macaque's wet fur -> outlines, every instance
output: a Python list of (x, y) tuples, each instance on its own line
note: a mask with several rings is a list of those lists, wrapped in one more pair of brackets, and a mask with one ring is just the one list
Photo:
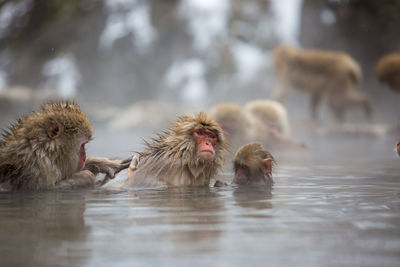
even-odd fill
[(400, 138), (399, 141), (397, 143), (395, 150), (396, 151), (398, 156), (400, 157)]
[(330, 111), (337, 122), (344, 122), (347, 111), (353, 108), (359, 108), (363, 109), (367, 118), (370, 119), (372, 115), (372, 110), (371, 105), (367, 97), (356, 89), (362, 78), (362, 72), (357, 62), (348, 55), (342, 52), (322, 50), (311, 50), (301, 49), (286, 45), (282, 45), (274, 49), (273, 56), (274, 69), (277, 77), (277, 85), (272, 95), (273, 98), (282, 101), (289, 90), (294, 89), (311, 94), (311, 108), (312, 118), (317, 121), (318, 119), (318, 109), (321, 101), (325, 98)]
[[(186, 116), (180, 117), (172, 126), (169, 130), (160, 134), (150, 142), (146, 142), (146, 149), (133, 158), (131, 165), (128, 172), (128, 178), (121, 184), (117, 186), (112, 185), (108, 188), (123, 187), (143, 187), (189, 185), (209, 185), (210, 181), (217, 173), (224, 163), (226, 150), (226, 141), (221, 128), (215, 121), (208, 117), (203, 113), (199, 113), (196, 117)], [(215, 142), (213, 146), (214, 150), (214, 155), (210, 155), (205, 158), (201, 155), (202, 151), (199, 151), (199, 144), (195, 136), (196, 129), (200, 129), (209, 133), (213, 133)]]
[(400, 93), (400, 53), (394, 53), (383, 56), (379, 61), (378, 61), (376, 69), (377, 75), (379, 80), (384, 83), (390, 86), (390, 88), (394, 90), (399, 93)]
[(58, 188), (84, 187), (94, 185), (97, 173), (103, 171), (110, 175), (115, 175), (115, 173), (124, 168), (121, 161), (110, 161), (104, 158), (86, 158), (85, 144), (93, 138), (93, 128), (85, 115), (75, 103), (66, 102), (45, 105), (39, 110), (19, 119), (4, 132), (0, 141), (0, 183), (6, 190), (17, 190), (21, 189), (32, 190)]
[(272, 170), (275, 160), (271, 154), (263, 147), (261, 143), (253, 142), (254, 143), (247, 144), (243, 146), (236, 152), (234, 161), (234, 165), (235, 177), (231, 183), (241, 185), (263, 185), (272, 186), (273, 182), (272, 177)]
[[(276, 101), (270, 100), (254, 100), (249, 102), (245, 106), (245, 111), (259, 124), (267, 126), (270, 130), (275, 132), (283, 137), (290, 138), (291, 132), (288, 115), (285, 107), (280, 103)], [(252, 135), (260, 135), (256, 133)]]

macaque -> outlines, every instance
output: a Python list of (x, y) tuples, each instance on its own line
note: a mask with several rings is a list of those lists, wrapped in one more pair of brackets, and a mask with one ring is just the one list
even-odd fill
[(273, 182), (272, 177), (272, 172), (273, 164), (275, 164), (275, 161), (272, 155), (263, 147), (261, 143), (253, 142), (243, 146), (236, 152), (234, 162), (234, 169), (235, 175), (232, 183), (240, 185), (263, 185), (272, 186)]
[(400, 53), (393, 53), (385, 56), (380, 59), (377, 64), (376, 70), (378, 78), (382, 83), (386, 83), (390, 88), (400, 93)]
[(397, 153), (397, 154), (400, 158), (400, 139), (397, 143), (396, 149)]
[(124, 187), (149, 187), (170, 186), (187, 185), (208, 186), (211, 178), (215, 176), (224, 163), (226, 150), (226, 141), (221, 128), (215, 121), (208, 117), (203, 113), (199, 113), (196, 117), (186, 116), (181, 117), (166, 131), (161, 133), (150, 142), (146, 142), (146, 149), (133, 158), (128, 170), (127, 178), (121, 181), (112, 181), (103, 187), (107, 189), (114, 189)]
[(289, 123), (288, 115), (285, 107), (280, 103), (276, 101), (270, 100), (255, 100), (247, 103), (245, 107), (246, 112), (248, 112), (253, 118), (257, 118), (258, 121), (262, 122), (262, 124), (267, 125), (270, 129), (275, 131), (282, 136), (289, 137), (291, 131)]
[(281, 102), (291, 89), (296, 89), (311, 95), (311, 113), (313, 121), (318, 121), (318, 111), (321, 101), (325, 98), (330, 111), (336, 121), (340, 123), (345, 122), (347, 111), (353, 108), (359, 108), (363, 109), (367, 118), (370, 119), (372, 114), (371, 104), (365, 95), (358, 91), (356, 89), (362, 78), (362, 72), (357, 62), (348, 55), (342, 52), (318, 50), (305, 50), (289, 46), (279, 46), (273, 50), (273, 62), (277, 80), (277, 85), (271, 97)]
[(128, 167), (129, 161), (123, 161), (117, 160), (113, 161), (103, 158), (86, 158), (85, 146), (93, 137), (93, 128), (85, 115), (76, 104), (66, 102), (44, 105), (40, 110), (19, 119), (4, 132), (0, 144), (0, 183), (3, 190), (25, 190), (58, 189), (94, 186), (96, 179), (96, 175), (101, 172), (112, 177), (121, 170)]
[(250, 119), (251, 126), (250, 139), (253, 141), (258, 141), (271, 148), (272, 150), (282, 152), (303, 152), (307, 151), (305, 145), (294, 142), (290, 137), (290, 129), (288, 116), (285, 107), (278, 102), (270, 100), (255, 100), (247, 103), (244, 110), (247, 112)]
[(251, 130), (251, 124), (248, 116), (244, 110), (240, 105), (232, 103), (222, 103), (215, 106), (210, 110), (209, 115), (220, 125), (223, 130), (224, 134), (227, 139), (229, 144), (232, 151), (236, 151), (239, 147), (248, 142)]

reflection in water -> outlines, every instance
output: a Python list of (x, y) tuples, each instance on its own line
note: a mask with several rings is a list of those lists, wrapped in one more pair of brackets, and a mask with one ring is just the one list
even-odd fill
[[(196, 243), (195, 251), (199, 253), (210, 252), (218, 250), (218, 238), (221, 233), (221, 227), (225, 222), (224, 217), (221, 212), (225, 210), (224, 203), (220, 198), (219, 194), (210, 191), (210, 188), (199, 187), (195, 188), (176, 187), (167, 189), (161, 193), (161, 200), (156, 196), (158, 200), (151, 204), (157, 209), (159, 213), (167, 215), (161, 217), (159, 223), (168, 226), (171, 230), (161, 233), (156, 239), (173, 244), (170, 251), (171, 255), (183, 255), (194, 249), (190, 245)], [(138, 193), (140, 201), (138, 203), (154, 197), (154, 195), (150, 195)]]
[(90, 231), (90, 227), (86, 226), (84, 222), (85, 200), (83, 195), (75, 193), (59, 193), (51, 192), (31, 193), (22, 192), (18, 193), (0, 193), (0, 212), (1, 216), (0, 225), (0, 239), (1, 245), (0, 250), (1, 266), (79, 266), (84, 264), (89, 255), (89, 251), (86, 245), (86, 236)]
[(272, 208), (272, 205), (269, 200), (272, 198), (272, 191), (270, 186), (240, 186), (235, 189), (233, 193), (233, 197), (237, 204), (238, 205), (245, 208), (266, 209)]
[(40, 192), (33, 194), (0, 194), (0, 254), (2, 266), (155, 266), (248, 266), (252, 265), (291, 266), (398, 266), (400, 261), (400, 160), (393, 155), (393, 139), (379, 142), (353, 140), (351, 144), (351, 151), (343, 152), (345, 148), (324, 143), (324, 149), (330, 153), (300, 162), (279, 163), (274, 173), (274, 185), (271, 191), (263, 188), (229, 186), (216, 188), (192, 187), (178, 187), (153, 190), (119, 191), (92, 190), (75, 192)]

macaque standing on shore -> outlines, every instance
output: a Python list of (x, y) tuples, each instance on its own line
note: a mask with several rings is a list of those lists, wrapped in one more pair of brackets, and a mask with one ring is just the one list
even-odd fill
[(400, 53), (393, 53), (384, 56), (378, 61), (376, 69), (377, 74), (378, 78), (381, 82), (386, 83), (390, 88), (399, 93), (400, 93)]
[(119, 171), (128, 167), (129, 161), (122, 161), (118, 160), (112, 161), (105, 158), (86, 158), (85, 146), (93, 137), (93, 128), (85, 115), (75, 103), (57, 103), (44, 106), (38, 111), (21, 118), (4, 133), (0, 142), (0, 189), (5, 190), (33, 190), (61, 188), (89, 187), (94, 185), (97, 173), (105, 173), (112, 178)]
[(103, 187), (107, 189), (116, 189), (126, 187), (149, 187), (170, 186), (187, 185), (208, 186), (211, 178), (215, 176), (225, 161), (226, 144), (222, 129), (215, 121), (208, 117), (203, 113), (199, 113), (196, 117), (186, 116), (180, 117), (172, 126), (169, 130), (160, 134), (150, 142), (147, 142), (145, 151), (139, 153), (134, 157), (128, 170), (128, 175), (126, 179), (122, 181), (112, 181)]
[(321, 101), (325, 98), (330, 111), (336, 121), (341, 123), (345, 122), (346, 112), (353, 108), (359, 108), (363, 109), (367, 118), (370, 119), (372, 114), (371, 106), (367, 97), (356, 89), (362, 78), (361, 70), (357, 62), (345, 53), (332, 51), (320, 50), (305, 50), (289, 46), (282, 45), (274, 49), (273, 54), (273, 62), (276, 75), (277, 83), (275, 90), (271, 97), (281, 102), (291, 89), (296, 89), (311, 95), (311, 112), (313, 120), (318, 121), (318, 111)]

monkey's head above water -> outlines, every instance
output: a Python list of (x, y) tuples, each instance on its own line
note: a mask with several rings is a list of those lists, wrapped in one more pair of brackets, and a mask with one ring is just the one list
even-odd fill
[(239, 149), (235, 155), (234, 163), (234, 167), (235, 177), (233, 181), (234, 184), (244, 185), (257, 184), (272, 184), (272, 169), (275, 161), (272, 155), (263, 147), (261, 143), (257, 142), (254, 142), (243, 146)]
[(19, 119), (4, 132), (0, 144), (0, 157), (2, 161), (1, 166), (3, 170), (6, 169), (9, 175), (35, 176), (36, 177), (45, 176), (44, 172), (51, 172), (51, 168), (57, 177), (54, 179), (59, 180), (84, 167), (86, 158), (85, 145), (93, 138), (93, 129), (85, 114), (80, 109), (78, 105), (68, 102), (61, 102), (59, 103), (49, 104), (45, 105), (39, 110)]
[(71, 144), (78, 141), (74, 139), (90, 141), (93, 137), (93, 129), (85, 114), (81, 111), (78, 105), (70, 102), (62, 102), (60, 103), (56, 103), (44, 105), (40, 110), (32, 113), (18, 120), (9, 130), (9, 133), (3, 137), (8, 138), (23, 138), (34, 146), (33, 148), (43, 148), (49, 152), (55, 149), (59, 150), (65, 147), (70, 148)]
[(225, 155), (227, 148), (227, 144), (221, 127), (212, 119), (202, 112), (194, 116), (182, 116), (165, 132), (154, 138), (152, 143), (147, 143), (147, 150), (139, 154), (143, 156), (157, 156), (160, 158), (166, 158), (181, 162), (181, 164), (191, 166), (206, 163), (214, 164), (213, 169), (222, 165), (225, 160)]

